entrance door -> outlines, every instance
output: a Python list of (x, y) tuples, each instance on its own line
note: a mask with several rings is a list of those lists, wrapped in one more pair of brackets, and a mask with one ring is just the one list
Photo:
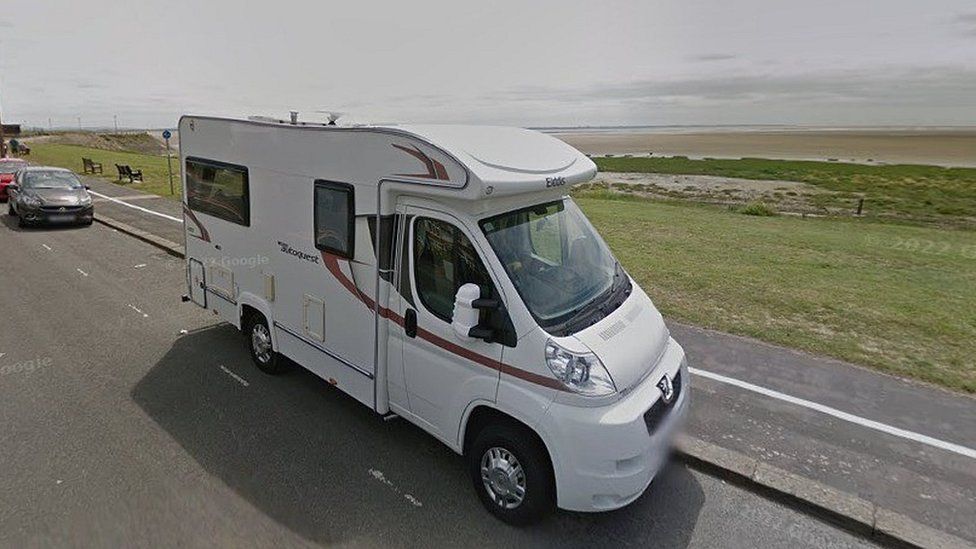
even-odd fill
[(409, 239), (409, 275), (413, 306), (404, 306), (403, 370), (410, 411), (427, 425), (430, 430), (448, 441), (455, 441), (460, 418), (465, 407), (475, 399), (495, 401), (503, 345), (478, 339), (466, 340), (456, 335), (451, 325), (456, 291), (462, 285), (469, 282), (477, 284), (492, 292), (497, 287), (485, 266), (478, 249), (455, 218), (441, 213), (414, 207), (407, 207), (408, 230), (404, 236)]
[(189, 259), (188, 264), (188, 274), (191, 300), (196, 304), (202, 307), (207, 308), (205, 284), (206, 283), (204, 266), (202, 262), (196, 259)]

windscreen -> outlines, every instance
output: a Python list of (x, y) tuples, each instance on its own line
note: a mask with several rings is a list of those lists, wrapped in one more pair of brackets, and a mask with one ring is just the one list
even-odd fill
[(616, 260), (583, 214), (570, 198), (556, 201), (495, 216), (481, 221), (480, 225), (486, 237), (527, 307), (542, 327), (555, 325), (574, 315), (610, 289), (616, 272)]
[(23, 184), (24, 188), (37, 189), (81, 189), (83, 186), (76, 176), (72, 173), (59, 171), (33, 171), (23, 175)]

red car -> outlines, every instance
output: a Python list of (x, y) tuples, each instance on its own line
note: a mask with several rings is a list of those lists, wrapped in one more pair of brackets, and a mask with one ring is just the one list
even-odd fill
[(24, 160), (16, 158), (0, 158), (0, 202), (6, 202), (8, 199), (7, 186), (13, 181), (15, 173), (20, 169), (28, 166), (28, 162)]

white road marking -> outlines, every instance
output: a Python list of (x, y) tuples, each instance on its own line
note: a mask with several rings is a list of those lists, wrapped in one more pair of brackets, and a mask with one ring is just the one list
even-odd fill
[(245, 387), (249, 387), (249, 383), (243, 378), (222, 365), (218, 367), (225, 373), (239, 383)]
[[(382, 471), (370, 468), (368, 472), (374, 479), (384, 484), (394, 491), (397, 495), (401, 494), (399, 488), (388, 479)], [(423, 503), (414, 496), (408, 493), (404, 493), (403, 496), (409, 503), (416, 507), (422, 507)]]
[[(137, 200), (156, 199), (161, 197), (154, 195), (127, 195), (125, 196), (112, 197), (118, 200)], [(99, 199), (100, 201), (104, 199)]]
[(0, 357), (1, 359), (4, 355), (5, 356), (6, 353), (0, 352)]
[(90, 194), (97, 196), (122, 205), (141, 211), (180, 223), (184, 223), (182, 219), (135, 205), (123, 201), (116, 198), (101, 194), (93, 191), (89, 191)]
[(814, 402), (789, 395), (770, 389), (729, 377), (696, 368), (688, 368), (692, 374), (735, 386), (743, 389), (809, 409), (852, 423), (892, 435), (924, 444), (974, 459), (976, 459), (976, 449), (974, 449), (889, 425), (852, 414)]
[(421, 501), (420, 501), (410, 494), (404, 494), (405, 499), (415, 506), (418, 507), (422, 507), (423, 505)]
[(77, 271), (84, 276), (88, 278), (89, 274), (79, 268), (76, 268)]
[(49, 251), (53, 250), (52, 249), (51, 247), (45, 244), (42, 244), (42, 247)]
[(138, 264), (134, 266), (134, 268), (139, 269), (147, 266), (147, 264)]
[(128, 307), (132, 309), (143, 316), (144, 318), (149, 316), (149, 315), (143, 312), (143, 311), (131, 304), (128, 304)]

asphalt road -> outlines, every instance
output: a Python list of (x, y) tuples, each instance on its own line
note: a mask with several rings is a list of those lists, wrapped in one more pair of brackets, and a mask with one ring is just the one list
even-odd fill
[(499, 523), (482, 510), (466, 478), (462, 460), (433, 439), (402, 420), (388, 422), (301, 369), (280, 377), (266, 377), (251, 365), (239, 333), (197, 308), (179, 301), (184, 279), (182, 261), (106, 227), (19, 230), (7, 215), (0, 226), (3, 325), (0, 342), (0, 546), (244, 546), (337, 544), (363, 546), (594, 546), (617, 545), (676, 547), (853, 547), (871, 544), (811, 517), (676, 463), (669, 465), (641, 500), (621, 511), (595, 515), (559, 513), (539, 526), (519, 530)]

